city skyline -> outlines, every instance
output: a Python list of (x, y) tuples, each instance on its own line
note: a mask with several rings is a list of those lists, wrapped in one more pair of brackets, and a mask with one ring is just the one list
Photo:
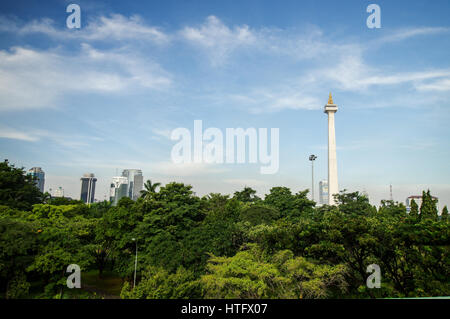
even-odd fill
[[(115, 205), (116, 205), (121, 198), (126, 197), (136, 200), (140, 195), (136, 197), (130, 196), (133, 191), (130, 192), (129, 178), (124, 176), (126, 171), (138, 171), (142, 174), (141, 170), (137, 169), (124, 169), (121, 176), (114, 176), (111, 178), (109, 200), (105, 195), (103, 199), (93, 197), (91, 203), (100, 202), (104, 200), (109, 201)], [(318, 206), (328, 204), (329, 200), (328, 180), (321, 180), (316, 183), (319, 189), (318, 198), (314, 197), (313, 199)], [(416, 194), (408, 195), (404, 200), (400, 199), (394, 201), (405, 204), (408, 212), (411, 199), (415, 199), (419, 207), (421, 202), (422, 195), (418, 193)], [(62, 186), (60, 186), (56, 189), (49, 188), (43, 192), (49, 192), (50, 195), (54, 197), (64, 197), (76, 199), (66, 195)], [(440, 214), (441, 205), (439, 204), (439, 197), (433, 196), (431, 197), (437, 201), (438, 214)], [(93, 178), (97, 181), (93, 173), (87, 173), (81, 178)], [(42, 169), (39, 167), (34, 167), (27, 172), (29, 173), (34, 169)], [(368, 196), (368, 194), (364, 191), (360, 191), (361, 194)], [(139, 190), (136, 192), (140, 194), (140, 190), (145, 189), (141, 186)], [(81, 192), (83, 194), (83, 183)], [(94, 186), (94, 194), (95, 192), (95, 184)], [(393, 185), (389, 185), (391, 189)], [(123, 188), (120, 186), (126, 186)], [(388, 200), (386, 197), (384, 200)], [(374, 205), (378, 207), (380, 205)], [(445, 205), (441, 207), (447, 206)]]
[[(448, 58), (450, 27), (445, 14), (450, 6), (448, 2), (377, 1), (381, 8), (382, 24), (380, 29), (368, 29), (365, 24), (368, 14), (365, 9), (370, 2), (352, 1), (341, 4), (324, 0), (319, 8), (311, 1), (287, 1), (274, 12), (272, 3), (251, 1), (235, 6), (219, 1), (183, 3), (169, 1), (135, 5), (108, 1), (92, 3), (81, 0), (82, 24), (81, 30), (68, 30), (65, 25), (67, 1), (50, 1), (39, 5), (18, 0), (22, 4), (0, 3), (0, 82), (0, 156), (27, 169), (38, 166), (45, 170), (45, 190), (62, 186), (66, 196), (79, 199), (79, 178), (87, 171), (95, 172), (97, 180), (96, 199), (109, 198), (111, 180), (118, 168), (139, 167), (146, 179), (164, 183), (175, 181), (191, 184), (196, 193), (202, 195), (212, 192), (231, 193), (246, 186), (256, 189), (260, 196), (275, 186), (286, 186), (296, 191), (311, 188), (309, 154), (317, 154), (314, 173), (317, 181), (327, 179), (327, 130), (322, 108), (330, 91), (339, 108), (336, 124), (339, 190), (367, 192), (372, 204), (379, 205), (380, 199), (390, 199), (389, 184), (393, 184), (393, 199), (400, 202), (427, 189), (438, 198), (441, 207), (450, 204), (449, 134), (450, 62)], [(280, 168), (277, 174), (266, 176), (259, 174), (259, 166), (251, 164), (216, 165), (200, 164), (175, 165), (169, 159), (173, 144), (169, 133), (180, 126), (192, 129), (192, 122), (199, 119), (208, 127), (274, 127), (280, 129)]]

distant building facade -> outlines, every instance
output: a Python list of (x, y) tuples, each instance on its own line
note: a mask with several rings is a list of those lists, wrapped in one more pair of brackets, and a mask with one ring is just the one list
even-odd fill
[(64, 197), (64, 189), (61, 187), (59, 187), (53, 191), (52, 190), (51, 188), (50, 190), (51, 196), (56, 197)]
[(124, 197), (127, 197), (133, 200), (137, 200), (140, 196), (143, 189), (143, 177), (141, 169), (126, 169), (122, 171), (122, 176), (113, 177), (110, 186), (110, 201), (113, 205), (117, 205), (120, 199)]
[(140, 197), (140, 193), (143, 189), (143, 178), (142, 171), (139, 169), (126, 169), (122, 171), (122, 176), (127, 178), (128, 181), (127, 196), (128, 197), (134, 200), (136, 200)]
[(89, 204), (94, 203), (95, 197), (95, 187), (97, 179), (94, 175), (93, 173), (88, 173), (83, 175), (80, 180), (81, 180), (81, 191), (80, 198), (84, 203)]
[(323, 180), (319, 182), (319, 204), (322, 205), (328, 204), (328, 191), (329, 193), (328, 186), (328, 182), (327, 180)]
[(128, 179), (125, 177), (121, 176), (117, 176), (112, 178), (112, 181), (110, 185), (110, 201), (113, 205), (117, 205), (120, 199), (124, 197), (128, 197)]
[(41, 192), (44, 192), (45, 176), (45, 172), (40, 168), (42, 167), (33, 167), (28, 171), (28, 175), (30, 175), (36, 178), (35, 182), (37, 187), (38, 187)]

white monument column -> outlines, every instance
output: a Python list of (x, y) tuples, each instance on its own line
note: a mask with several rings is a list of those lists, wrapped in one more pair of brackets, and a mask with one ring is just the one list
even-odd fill
[(335, 125), (334, 116), (338, 109), (338, 107), (333, 102), (331, 93), (330, 92), (328, 103), (325, 105), (324, 112), (328, 114), (328, 205), (335, 205), (335, 201), (333, 195), (339, 193), (338, 184), (337, 165), (336, 146), (335, 129)]

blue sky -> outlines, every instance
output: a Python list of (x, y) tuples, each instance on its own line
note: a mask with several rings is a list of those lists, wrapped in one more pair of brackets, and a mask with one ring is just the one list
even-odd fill
[[(394, 200), (403, 202), (407, 196), (428, 188), (440, 199), (440, 207), (450, 203), (449, 137), (450, 65), (450, 24), (448, 20), (450, 5), (447, 1), (134, 1), (7, 1), (0, 2), (0, 156), (24, 167), (41, 166), (46, 173), (46, 189), (62, 186), (68, 196), (79, 197), (81, 174), (94, 172), (98, 178), (97, 199), (104, 199), (112, 176), (126, 168), (141, 168), (145, 178), (165, 182), (176, 180), (192, 184), (199, 195), (214, 192), (229, 193), (248, 185), (265, 194), (273, 186), (287, 185), (295, 191), (310, 188), (311, 172), (309, 154), (317, 154), (315, 169), (316, 181), (327, 178), (327, 123), (323, 108), (331, 91), (339, 110), (336, 116), (337, 153), (340, 189), (367, 191), (373, 204), (389, 197), (389, 183), (393, 185)], [(280, 169), (276, 175), (260, 175), (259, 164), (176, 165), (171, 162), (170, 153), (175, 142), (169, 139), (170, 132), (177, 127), (193, 128), (193, 120), (202, 119), (204, 128), (280, 128)], [(76, 30), (66, 28), (66, 5), (77, 2), (81, 8), (82, 29)], [(381, 8), (381, 29), (368, 29), (366, 6), (376, 2)]]

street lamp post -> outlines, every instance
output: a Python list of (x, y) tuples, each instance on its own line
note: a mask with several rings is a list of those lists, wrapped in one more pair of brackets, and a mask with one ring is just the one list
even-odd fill
[(316, 155), (310, 155), (309, 158), (310, 162), (311, 160), (312, 168), (312, 180), (311, 197), (314, 202), (314, 164), (313, 166), (315, 159), (316, 161), (317, 157)]
[(137, 240), (134, 238), (131, 239), (134, 241), (135, 241), (136, 245), (135, 263), (134, 275), (134, 279), (133, 290), (135, 287), (136, 282), (136, 278), (137, 262), (137, 256), (138, 252), (137, 247)]

